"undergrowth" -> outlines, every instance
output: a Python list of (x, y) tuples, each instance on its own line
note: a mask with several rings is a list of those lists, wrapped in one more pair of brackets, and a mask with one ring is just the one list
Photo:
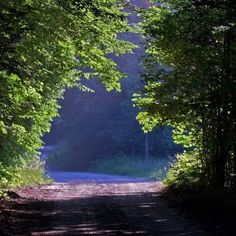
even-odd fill
[(164, 181), (165, 185), (177, 189), (188, 189), (190, 188), (199, 187), (205, 183), (202, 179), (203, 176), (202, 171), (202, 164), (199, 157), (199, 154), (196, 152), (190, 151), (192, 152), (185, 152), (182, 154), (178, 154), (176, 159), (172, 164), (170, 168)]
[(159, 159), (155, 159), (151, 157), (147, 160), (137, 156), (129, 156), (124, 154), (120, 154), (113, 157), (106, 157), (99, 160), (93, 163), (91, 169), (90, 167), (90, 171), (102, 173), (130, 176), (137, 177), (143, 177), (161, 179), (161, 180), (165, 178), (168, 168), (169, 164), (169, 160), (165, 158)]
[(6, 197), (9, 190), (14, 190), (20, 187), (25, 186), (32, 186), (38, 184), (43, 184), (50, 183), (52, 179), (50, 179), (45, 175), (44, 164), (38, 157), (37, 159), (23, 160), (18, 163), (14, 165), (7, 166), (0, 162), (0, 196), (2, 197)]

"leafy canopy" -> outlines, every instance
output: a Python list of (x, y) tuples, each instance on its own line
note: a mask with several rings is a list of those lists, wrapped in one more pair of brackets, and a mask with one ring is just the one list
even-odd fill
[(1, 157), (0, 161), (10, 165), (17, 162), (22, 158), (29, 158), (38, 154), (36, 150), (42, 146), (41, 138), (44, 133), (49, 131), (51, 121), (58, 113), (59, 107), (57, 103), (58, 98), (61, 98), (66, 88), (76, 86), (82, 90), (89, 91), (81, 82), (82, 78), (96, 78), (104, 84), (107, 90), (120, 90), (119, 80), (125, 76), (116, 69), (116, 63), (109, 58), (109, 54), (121, 55), (132, 51), (134, 47), (131, 43), (119, 39), (118, 34), (133, 30), (127, 23), (127, 13), (123, 12), (124, 5), (123, 1), (115, 0), (76, 1), (72, 0), (17, 0), (3, 0), (0, 4), (1, 17), (0, 22), (1, 29), (0, 36), (0, 51), (1, 55), (0, 62), (0, 153)]
[(144, 110), (138, 116), (139, 121), (147, 132), (157, 125), (171, 125), (174, 129), (174, 137), (177, 142), (198, 150), (204, 163), (210, 182), (223, 186), (231, 177), (231, 173), (235, 173), (236, 165), (232, 160), (236, 158), (235, 153), (236, 109), (235, 105), (236, 95), (236, 72), (235, 68), (236, 56), (236, 27), (235, 23), (236, 17), (236, 1), (217, 1), (172, 0), (168, 1), (157, 1), (160, 3), (141, 13), (143, 20), (141, 24), (146, 40), (146, 47), (147, 56), (144, 62), (146, 69), (145, 77), (146, 85), (141, 95), (136, 95), (135, 103)]

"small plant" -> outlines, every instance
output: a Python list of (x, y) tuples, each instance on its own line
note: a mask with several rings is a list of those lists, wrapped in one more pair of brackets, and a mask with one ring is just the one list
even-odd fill
[(172, 165), (167, 174), (167, 176), (164, 182), (167, 186), (171, 186), (177, 188), (188, 188), (194, 186), (199, 185), (202, 175), (201, 168), (202, 170), (202, 165), (199, 159), (199, 154), (195, 152), (185, 152), (185, 153), (177, 155), (177, 159), (176, 160)]
[(45, 183), (49, 183), (50, 181), (50, 179), (45, 176), (44, 164), (45, 163), (38, 158), (34, 158), (36, 159), (24, 161), (22, 165), (15, 168), (13, 176), (12, 181), (11, 180), (13, 186), (11, 187), (18, 187), (28, 185), (32, 185)]

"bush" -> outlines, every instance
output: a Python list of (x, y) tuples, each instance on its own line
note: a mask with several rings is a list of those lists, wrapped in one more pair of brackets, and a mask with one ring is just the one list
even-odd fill
[(38, 158), (33, 158), (35, 159), (22, 160), (17, 164), (13, 166), (7, 166), (0, 162), (0, 196), (6, 196), (6, 192), (9, 190), (13, 190), (19, 187), (29, 185), (33, 185), (46, 183), (50, 183), (52, 181), (47, 177), (45, 175), (44, 166), (44, 162), (43, 162)]
[(168, 186), (176, 188), (190, 188), (194, 186), (197, 186), (201, 184), (202, 170), (202, 165), (199, 159), (199, 154), (195, 152), (191, 151), (192, 152), (186, 152), (182, 154), (177, 155), (177, 159), (176, 160), (172, 165), (167, 174), (167, 176), (165, 180), (164, 179), (164, 183)]

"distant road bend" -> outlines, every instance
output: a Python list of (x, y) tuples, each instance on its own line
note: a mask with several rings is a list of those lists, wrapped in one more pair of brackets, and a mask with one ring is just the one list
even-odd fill
[(177, 214), (174, 209), (170, 209), (165, 205), (160, 198), (160, 192), (163, 187), (161, 182), (151, 180), (117, 176), (86, 173), (76, 173), (56, 172), (51, 174), (57, 182), (51, 185), (41, 186), (34, 188), (26, 188), (18, 191), (20, 198), (15, 198), (4, 211), (0, 229), (2, 231), (0, 235), (53, 235), (57, 236), (84, 235), (152, 235), (158, 236), (167, 235), (179, 236), (182, 235), (207, 235), (196, 226), (183, 217)]

